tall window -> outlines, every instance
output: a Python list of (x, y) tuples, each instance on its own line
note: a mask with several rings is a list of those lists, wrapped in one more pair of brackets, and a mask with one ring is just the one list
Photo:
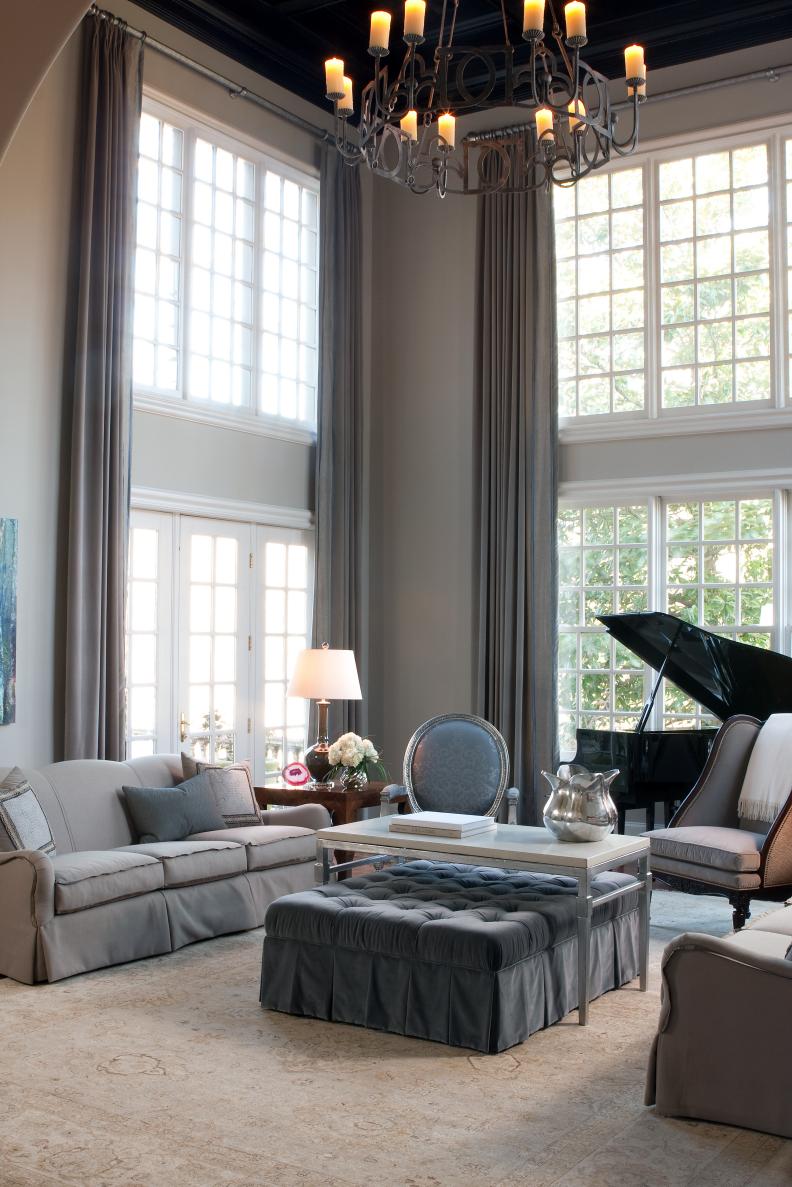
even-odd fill
[(314, 178), (152, 103), (141, 118), (138, 182), (138, 241), (135, 272), (134, 384), (137, 394), (168, 396), (233, 412), (240, 411), (312, 426), (316, 420), (318, 264), (318, 183)]
[(596, 506), (562, 509), (559, 514), (559, 727), (562, 754), (574, 752), (576, 727), (629, 730), (635, 727), (645, 696), (643, 667), (640, 660), (606, 634), (596, 615), (642, 611), (648, 608), (649, 569), (648, 506), (637, 504), (625, 506)]
[(308, 596), (308, 547), (298, 540), (268, 540), (265, 545), (261, 595), (263, 599), (263, 620), (265, 625), (263, 674), (265, 735), (264, 741), (266, 774), (279, 773), (285, 764), (299, 758), (305, 743), (305, 705), (300, 699), (286, 697), (286, 689), (298, 655), (306, 645), (309, 617)]
[(644, 419), (650, 421), (693, 413), (693, 423), (714, 412), (785, 405), (790, 400), (790, 370), (776, 365), (775, 352), (788, 339), (788, 327), (780, 316), (785, 290), (792, 311), (792, 279), (786, 279), (784, 248), (773, 227), (792, 224), (792, 142), (776, 131), (740, 139), (714, 141), (683, 153), (672, 149), (643, 154), (640, 164), (583, 179), (574, 189), (554, 193), (557, 265), (560, 402), (561, 417), (580, 421), (576, 433), (586, 432), (585, 418)]
[[(776, 564), (775, 550), (786, 550), (785, 538), (778, 529), (777, 508), (792, 503), (792, 490), (707, 499), (663, 498), (655, 495), (641, 502), (562, 507), (559, 512), (559, 737), (561, 754), (568, 759), (574, 751), (576, 728), (633, 730), (654, 676), (634, 654), (607, 635), (596, 615), (651, 610), (665, 611), (723, 637), (763, 648), (781, 649), (781, 625), (789, 598), (780, 581), (788, 557)], [(652, 728), (687, 729), (716, 724), (698, 704), (667, 680), (653, 712)]]

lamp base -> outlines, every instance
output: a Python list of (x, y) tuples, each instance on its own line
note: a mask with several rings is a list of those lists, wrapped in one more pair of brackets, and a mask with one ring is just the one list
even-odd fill
[(319, 783), (324, 780), (331, 769), (331, 765), (328, 759), (329, 743), (325, 740), (320, 739), (304, 753), (304, 762), (314, 780)]
[(316, 782), (322, 782), (330, 771), (331, 767), (328, 756), (329, 746), (329, 730), (328, 725), (329, 701), (321, 699), (317, 701), (318, 719), (317, 729), (318, 733), (317, 741), (305, 752), (304, 759), (305, 764)]

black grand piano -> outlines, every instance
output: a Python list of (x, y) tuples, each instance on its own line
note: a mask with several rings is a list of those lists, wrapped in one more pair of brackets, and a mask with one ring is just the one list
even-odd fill
[(646, 612), (598, 616), (610, 634), (656, 671), (657, 676), (634, 733), (578, 728), (576, 753), (572, 761), (594, 771), (620, 768), (621, 774), (610, 788), (619, 813), (619, 832), (623, 832), (625, 811), (637, 807), (646, 810), (648, 830), (654, 828), (655, 802), (664, 802), (666, 825), (676, 804), (688, 794), (703, 769), (716, 729), (655, 731), (645, 729), (662, 679), (667, 678), (721, 721), (735, 714), (747, 714), (763, 720), (775, 712), (792, 712), (792, 658), (779, 653), (729, 640), (666, 613)]

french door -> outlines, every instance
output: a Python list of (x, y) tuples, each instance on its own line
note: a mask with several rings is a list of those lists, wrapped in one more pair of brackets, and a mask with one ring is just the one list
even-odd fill
[(306, 742), (307, 702), (285, 696), (297, 653), (309, 643), (312, 612), (312, 532), (168, 513), (133, 511), (130, 535), (130, 572), (127, 625), (127, 755), (185, 751), (202, 760), (250, 762), (258, 783), (303, 753)]
[(251, 663), (252, 654), (250, 526), (190, 517), (180, 517), (180, 568), (177, 610), (178, 636), (178, 726), (180, 747), (197, 758), (221, 762), (252, 760)]

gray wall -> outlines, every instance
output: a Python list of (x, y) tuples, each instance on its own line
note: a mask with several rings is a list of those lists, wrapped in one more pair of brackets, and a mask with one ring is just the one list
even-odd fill
[[(382, 179), (376, 180), (374, 208), (374, 275), (382, 281), (375, 289), (373, 419), (375, 458), (372, 495), (374, 511), (373, 687), (379, 692), (372, 706), (372, 728), (395, 775), (411, 730), (432, 713), (473, 707), (474, 637), (471, 627), (476, 606), (477, 559), (474, 555), (476, 479), (471, 440), (474, 410), (476, 202), (463, 197), (417, 197)], [(682, 436), (561, 447), (561, 476), (565, 481), (592, 481), (618, 474), (638, 476), (788, 467), (792, 476), (792, 425), (788, 430)], [(792, 111), (792, 75), (774, 83), (762, 81), (711, 92), (707, 95), (646, 105), (642, 110), (643, 141)], [(792, 43), (787, 42), (650, 74), (653, 93), (792, 61)], [(468, 120), (467, 128), (502, 125), (502, 112)]]
[(64, 333), (70, 223), (69, 201), (71, 189), (77, 92), (77, 45), (70, 43), (54, 64), (29, 107), (0, 166), (0, 418), (4, 458), (0, 467), (0, 516), (17, 517), (19, 524), (17, 724), (0, 727), (0, 766), (30, 764), (50, 758), (56, 749), (55, 721), (62, 717), (55, 673), (56, 631), (56, 578), (61, 536), (58, 524), (61, 404), (63, 385)]

